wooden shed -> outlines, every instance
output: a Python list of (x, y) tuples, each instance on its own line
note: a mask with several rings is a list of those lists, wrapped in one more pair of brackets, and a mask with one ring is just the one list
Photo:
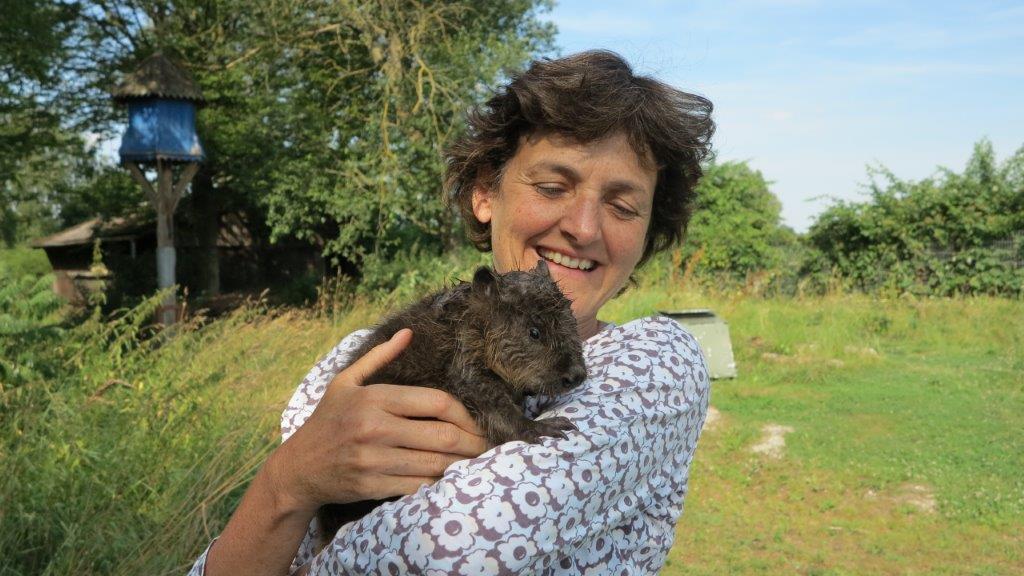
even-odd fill
[[(33, 242), (31, 246), (45, 250), (55, 275), (54, 291), (72, 303), (83, 304), (91, 291), (103, 288), (113, 291), (118, 296), (135, 296), (153, 293), (157, 286), (154, 254), (156, 247), (155, 217), (150, 215), (106, 219), (94, 218)], [(280, 286), (304, 274), (322, 277), (325, 269), (320, 247), (296, 241), (272, 244), (262, 239), (243, 213), (220, 214), (217, 243), (221, 292), (230, 293), (258, 293), (264, 289)], [(199, 263), (202, 249), (196, 231), (186, 217), (176, 223), (179, 281), (193, 295), (199, 294), (204, 283)], [(102, 266), (93, 266), (93, 253), (98, 240)]]

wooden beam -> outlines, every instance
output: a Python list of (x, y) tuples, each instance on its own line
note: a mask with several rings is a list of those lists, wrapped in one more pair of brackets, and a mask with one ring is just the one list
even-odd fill
[(195, 162), (190, 162), (184, 169), (179, 177), (179, 181), (173, 186), (173, 200), (172, 207), (175, 209), (185, 189), (191, 181), (199, 169), (199, 164)]
[(156, 210), (158, 201), (156, 193), (152, 185), (138, 166), (132, 162), (128, 162), (127, 166), (134, 180), (141, 185), (145, 194)]

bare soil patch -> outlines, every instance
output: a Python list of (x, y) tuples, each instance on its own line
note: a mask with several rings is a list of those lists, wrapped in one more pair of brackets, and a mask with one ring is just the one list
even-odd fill
[(880, 493), (869, 489), (865, 496), (868, 500), (886, 500), (897, 505), (905, 505), (927, 514), (936, 514), (938, 507), (933, 488), (922, 484), (904, 483), (895, 488), (892, 492), (886, 492)]
[(785, 450), (785, 435), (795, 431), (794, 427), (775, 424), (767, 424), (762, 429), (762, 436), (761, 440), (750, 448), (752, 452), (763, 455), (769, 458), (776, 459), (782, 458)]

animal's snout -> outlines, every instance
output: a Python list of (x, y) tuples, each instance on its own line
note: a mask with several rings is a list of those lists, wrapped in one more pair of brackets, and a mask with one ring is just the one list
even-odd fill
[(581, 365), (574, 365), (562, 376), (562, 383), (565, 388), (568, 389), (575, 387), (582, 383), (586, 379), (587, 373), (585, 367)]

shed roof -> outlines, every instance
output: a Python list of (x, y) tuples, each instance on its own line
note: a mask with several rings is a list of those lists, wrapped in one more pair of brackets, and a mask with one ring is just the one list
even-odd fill
[(155, 97), (191, 100), (201, 104), (206, 102), (199, 87), (189, 73), (158, 51), (146, 59), (142, 63), (134, 72), (127, 74), (120, 84), (113, 90), (112, 95), (115, 101), (122, 102), (130, 99)]
[[(49, 236), (33, 240), (30, 245), (36, 248), (57, 248), (92, 244), (97, 238), (107, 242), (131, 240), (155, 235), (155, 218), (150, 214), (139, 214), (134, 216), (110, 218), (105, 220), (98, 217), (82, 222)], [(217, 246), (238, 248), (253, 246), (256, 242), (250, 230), (250, 226), (245, 216), (239, 213), (227, 213), (222, 215), (216, 242)], [(176, 242), (178, 249), (196, 245), (195, 235), (179, 227)], [(308, 243), (295, 240), (284, 240), (275, 244), (280, 247), (309, 247)]]
[(39, 248), (45, 248), (89, 244), (98, 238), (107, 240), (136, 238), (145, 233), (152, 225), (152, 221), (144, 218), (124, 218), (120, 217), (106, 220), (97, 217), (78, 224), (49, 236), (33, 240), (31, 246)]

